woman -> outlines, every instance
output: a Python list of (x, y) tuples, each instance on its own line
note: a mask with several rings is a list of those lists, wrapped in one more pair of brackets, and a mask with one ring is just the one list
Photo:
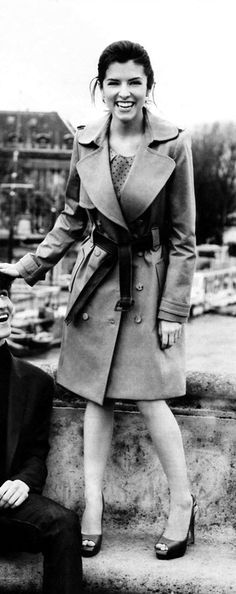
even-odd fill
[(82, 550), (84, 557), (97, 554), (101, 547), (103, 502), (102, 487), (106, 463), (111, 444), (114, 403), (116, 399), (135, 400), (145, 420), (168, 481), (170, 496), (169, 516), (163, 535), (155, 547), (157, 557), (163, 560), (184, 555), (189, 534), (193, 534), (196, 503), (189, 490), (184, 452), (180, 430), (164, 399), (185, 394), (184, 351), (184, 327), (189, 311), (189, 299), (195, 259), (194, 215), (195, 209), (191, 152), (188, 135), (173, 125), (154, 116), (146, 107), (155, 82), (148, 54), (141, 45), (123, 40), (109, 45), (101, 55), (92, 94), (99, 87), (108, 112), (107, 116), (98, 122), (78, 129), (75, 138), (66, 196), (65, 208), (35, 254), (27, 254), (15, 265), (0, 265), (1, 269), (15, 276), (22, 276), (30, 285), (45, 277), (46, 271), (58, 261), (74, 241), (81, 241), (79, 253), (72, 275), (58, 371), (58, 383), (88, 400), (84, 426), (85, 506), (82, 522)]

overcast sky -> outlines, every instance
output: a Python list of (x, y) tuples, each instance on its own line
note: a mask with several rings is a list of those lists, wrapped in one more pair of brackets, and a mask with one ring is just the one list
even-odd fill
[(88, 86), (92, 77), (96, 75), (98, 58), (105, 45), (119, 39), (131, 39), (144, 45), (150, 55), (156, 78), (156, 98), (159, 114), (183, 126), (192, 126), (198, 123), (219, 120), (236, 120), (236, 0), (119, 0), (115, 2), (111, 0), (0, 0), (0, 79), (1, 83), (0, 110), (23, 110), (58, 111), (75, 125), (83, 123), (96, 115), (91, 107)]

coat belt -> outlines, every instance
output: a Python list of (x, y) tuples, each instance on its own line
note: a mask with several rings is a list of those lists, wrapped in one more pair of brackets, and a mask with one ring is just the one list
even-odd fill
[(93, 232), (93, 240), (94, 244), (102, 249), (106, 252), (107, 256), (86, 284), (78, 296), (67, 316), (65, 320), (68, 325), (72, 320), (75, 324), (78, 315), (85, 305), (88, 299), (106, 276), (112, 270), (118, 259), (119, 269), (120, 298), (117, 302), (114, 309), (123, 312), (127, 311), (133, 306), (134, 302), (132, 294), (132, 256), (134, 252), (157, 248), (160, 244), (160, 236), (158, 228), (153, 228), (151, 232), (139, 238), (131, 238), (126, 244), (117, 244), (111, 239), (102, 234), (95, 229)]

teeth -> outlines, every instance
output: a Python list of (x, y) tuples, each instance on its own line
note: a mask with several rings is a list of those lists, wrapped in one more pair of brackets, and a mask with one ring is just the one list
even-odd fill
[(121, 107), (127, 108), (132, 107), (133, 103), (131, 102), (117, 102), (117, 104), (120, 108)]
[(0, 314), (0, 322), (4, 322), (8, 320), (8, 315), (6, 314)]

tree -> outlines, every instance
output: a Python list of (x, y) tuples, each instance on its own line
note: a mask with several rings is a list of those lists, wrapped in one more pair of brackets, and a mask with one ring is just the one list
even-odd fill
[(193, 135), (193, 151), (194, 173), (196, 198), (197, 216), (197, 243), (209, 242), (222, 243), (222, 234), (227, 219), (227, 215), (236, 209), (236, 124), (232, 123), (222, 124), (216, 123), (210, 126), (206, 125), (202, 126), (194, 130)]

